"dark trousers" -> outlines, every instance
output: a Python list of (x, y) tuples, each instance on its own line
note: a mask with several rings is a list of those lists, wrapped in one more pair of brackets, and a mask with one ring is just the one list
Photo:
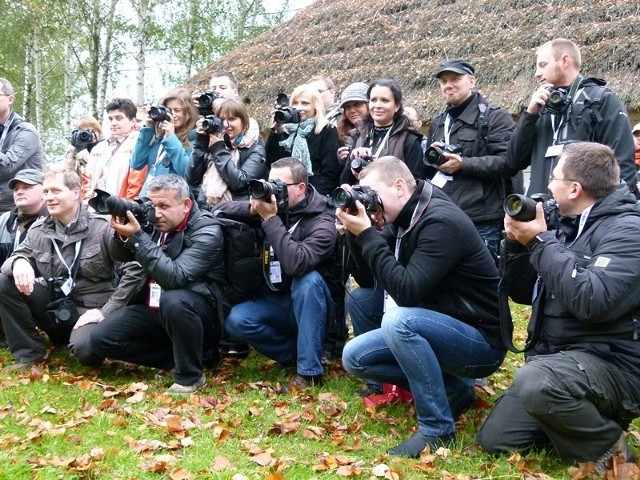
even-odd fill
[(28, 296), (19, 292), (15, 286), (13, 277), (0, 274), (0, 317), (11, 353), (17, 361), (25, 362), (36, 361), (43, 358), (46, 353), (45, 345), (42, 337), (36, 327), (43, 329), (50, 337), (54, 344), (66, 344), (71, 330), (71, 326), (60, 325), (60, 329), (52, 330), (45, 322), (47, 318), (46, 305), (51, 301), (49, 287), (34, 283), (34, 291)]
[(535, 447), (554, 446), (562, 460), (568, 464), (597, 460), (617, 441), (632, 419), (639, 415), (640, 392), (617, 367), (598, 357), (587, 353), (571, 351), (554, 354), (534, 356), (519, 369), (512, 384), (496, 404), (478, 432), (477, 443), (490, 453), (518, 450), (522, 451)]
[[(118, 310), (93, 327), (87, 336), (90, 350), (99, 357), (116, 359), (136, 364), (163, 369), (173, 368), (175, 382), (182, 385), (190, 385), (195, 383), (203, 373), (203, 361), (216, 361), (218, 357), (219, 325), (216, 312), (209, 301), (197, 294), (187, 290), (170, 290), (162, 293), (159, 310), (154, 310), (146, 305), (133, 305)], [(81, 346), (78, 340), (75, 347), (84, 357), (90, 365), (93, 361), (87, 354), (86, 344)]]

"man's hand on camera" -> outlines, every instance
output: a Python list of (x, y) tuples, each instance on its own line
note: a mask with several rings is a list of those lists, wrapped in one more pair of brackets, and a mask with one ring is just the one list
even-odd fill
[(99, 309), (92, 309), (88, 310), (78, 318), (78, 320), (73, 328), (74, 330), (79, 328), (88, 324), (96, 324), (103, 320), (104, 316)]
[(141, 228), (139, 223), (131, 211), (126, 212), (127, 217), (126, 222), (122, 217), (116, 216), (112, 216), (110, 221), (110, 225), (112, 229), (116, 231), (119, 235), (125, 238), (128, 238), (138, 232)]
[(536, 115), (545, 107), (548, 101), (549, 95), (549, 91), (546, 89), (553, 86), (550, 84), (544, 84), (537, 90), (533, 94), (528, 105), (527, 110), (528, 113)]
[(33, 292), (35, 280), (35, 272), (29, 261), (24, 258), (17, 258), (13, 263), (12, 268), (12, 272), (17, 290), (24, 295), (29, 296)]
[(275, 195), (271, 195), (271, 202), (266, 202), (262, 199), (250, 198), (250, 211), (252, 215), (259, 215), (263, 220), (267, 220), (272, 217), (277, 215), (277, 206), (276, 199)]
[(446, 162), (436, 167), (439, 170), (445, 173), (450, 175), (454, 174), (458, 172), (462, 169), (463, 161), (461, 156), (457, 154), (449, 153), (444, 152), (443, 155), (447, 160)]
[(335, 214), (338, 219), (350, 233), (357, 236), (365, 230), (372, 226), (372, 222), (363, 205), (360, 201), (356, 201), (355, 205), (358, 211), (354, 213), (351, 209), (341, 208), (337, 208)]
[(504, 223), (506, 235), (510, 240), (516, 241), (526, 246), (535, 236), (543, 232), (547, 231), (547, 226), (544, 215), (542, 203), (536, 203), (536, 218), (531, 221), (526, 222), (517, 220), (507, 215), (505, 218)]

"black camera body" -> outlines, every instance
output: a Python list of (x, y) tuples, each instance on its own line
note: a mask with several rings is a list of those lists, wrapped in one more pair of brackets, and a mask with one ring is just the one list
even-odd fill
[(126, 218), (126, 212), (131, 211), (143, 230), (147, 232), (152, 232), (154, 228), (155, 214), (155, 208), (152, 203), (148, 198), (136, 198), (132, 201), (111, 194), (105, 191), (98, 189), (94, 189), (95, 196), (88, 201), (89, 206), (97, 212), (101, 214), (117, 216), (117, 217)]
[(93, 132), (88, 129), (76, 129), (71, 132), (71, 136), (70, 141), (71, 145), (79, 152), (87, 148), (93, 142), (94, 136)]
[(299, 113), (296, 109), (289, 106), (289, 98), (285, 93), (281, 93), (277, 95), (275, 102), (277, 111), (274, 114), (274, 120), (277, 124), (294, 123), (300, 123), (301, 121)]
[(360, 201), (363, 205), (368, 213), (375, 213), (383, 209), (383, 205), (381, 200), (376, 191), (370, 187), (361, 185), (355, 185), (350, 190), (340, 187), (336, 188), (331, 195), (331, 200), (333, 205), (338, 208), (344, 208), (353, 212), (357, 211), (356, 206), (356, 201)]
[(289, 123), (296, 124), (301, 122), (300, 114), (297, 109), (287, 106), (278, 109), (274, 114), (274, 121), (279, 124), (284, 124)]
[(511, 194), (504, 199), (503, 207), (506, 214), (511, 217), (517, 220), (526, 222), (531, 221), (536, 218), (536, 203), (542, 203), (545, 221), (549, 230), (554, 230), (558, 228), (560, 220), (560, 215), (559, 208), (555, 200), (544, 194), (534, 194), (530, 197), (518, 194)]
[(445, 144), (441, 146), (433, 146), (426, 149), (424, 160), (428, 167), (429, 166), (435, 167), (444, 164), (448, 159), (443, 155), (446, 153), (454, 154), (458, 154), (462, 153), (462, 146), (455, 144)]
[(171, 108), (167, 107), (163, 105), (159, 105), (155, 106), (151, 106), (148, 111), (148, 114), (152, 121), (158, 123), (166, 121), (170, 119), (172, 112)]
[(278, 211), (284, 211), (288, 209), (288, 192), (287, 185), (283, 182), (279, 180), (274, 180), (252, 179), (249, 184), (248, 191), (251, 197), (262, 200), (269, 203), (271, 202), (271, 196), (275, 195)]
[(224, 121), (216, 115), (207, 115), (202, 121), (201, 125), (203, 130), (208, 134), (216, 135), (220, 135), (225, 129), (224, 125)]
[(359, 173), (360, 171), (372, 162), (372, 161), (371, 157), (359, 157), (355, 158), (351, 161), (350, 166), (352, 170)]
[(214, 101), (222, 97), (218, 92), (213, 90), (208, 90), (210, 91), (206, 91), (199, 96), (197, 100), (198, 104), (198, 111), (199, 115), (207, 117), (208, 116), (214, 115), (213, 106)]
[(546, 106), (547, 112), (554, 114), (562, 114), (567, 111), (568, 107), (572, 104), (572, 100), (567, 89), (561, 88), (556, 89), (552, 87), (546, 87), (549, 92), (548, 99)]

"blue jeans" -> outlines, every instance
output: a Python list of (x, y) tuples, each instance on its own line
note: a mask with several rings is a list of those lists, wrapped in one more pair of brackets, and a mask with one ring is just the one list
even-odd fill
[(378, 289), (368, 288), (357, 288), (347, 296), (347, 306), (355, 337), (370, 331), (379, 328), (381, 323), (384, 305), (384, 290), (379, 288)]
[(225, 332), (231, 341), (248, 343), (264, 355), (284, 365), (297, 363), (297, 374), (307, 376), (322, 375), (323, 367), (321, 362), (324, 333), (328, 314), (333, 314), (334, 306), (328, 287), (318, 272), (312, 271), (293, 279), (290, 295), (263, 294), (255, 300), (244, 302), (233, 307), (225, 321)]
[(397, 307), (391, 309), (384, 314), (381, 327), (354, 338), (346, 346), (343, 353), (343, 364), (346, 370), (360, 378), (370, 378), (381, 382), (395, 384), (411, 391), (414, 397), (420, 433), (441, 438), (456, 431), (449, 401), (462, 390), (472, 387), (475, 378), (489, 376), (503, 363), (505, 352), (494, 348), (487, 342), (479, 330), (452, 317), (424, 308)]
[(502, 229), (499, 220), (494, 220), (492, 221), (475, 223), (475, 227), (492, 255), (494, 259), (498, 258), (499, 252), (500, 236)]

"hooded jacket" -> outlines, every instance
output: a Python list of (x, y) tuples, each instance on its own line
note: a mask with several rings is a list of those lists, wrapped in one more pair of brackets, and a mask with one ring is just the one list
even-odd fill
[[(419, 307), (439, 312), (455, 318), (480, 330), (494, 348), (505, 349), (501, 339), (498, 306), (498, 273), (493, 259), (469, 218), (439, 189), (424, 181), (418, 181), (415, 191), (392, 224), (386, 227), (382, 234), (371, 226), (356, 237), (347, 233), (350, 250), (360, 268), (354, 275), (359, 284), (372, 284), (371, 279), (366, 278), (366, 274), (375, 276), (378, 286), (388, 292), (398, 305), (404, 307)], [(412, 226), (411, 220), (422, 195), (426, 195), (431, 188), (431, 200)], [(398, 259), (394, 254), (398, 228), (406, 229), (400, 244)]]
[[(543, 232), (525, 247), (516, 242), (507, 241), (507, 250), (505, 274), (509, 287), (509, 294), (516, 302), (534, 305), (529, 327), (531, 336), (535, 328), (539, 329), (539, 335), (529, 355), (552, 353), (568, 350), (584, 351), (611, 361), (620, 368), (636, 376), (640, 375), (640, 342), (638, 338), (638, 324), (634, 314), (640, 307), (640, 208), (626, 186), (622, 184), (614, 193), (596, 202), (591, 209), (582, 231), (576, 238), (577, 226), (569, 233)], [(534, 286), (539, 276), (536, 299), (532, 302)]]

